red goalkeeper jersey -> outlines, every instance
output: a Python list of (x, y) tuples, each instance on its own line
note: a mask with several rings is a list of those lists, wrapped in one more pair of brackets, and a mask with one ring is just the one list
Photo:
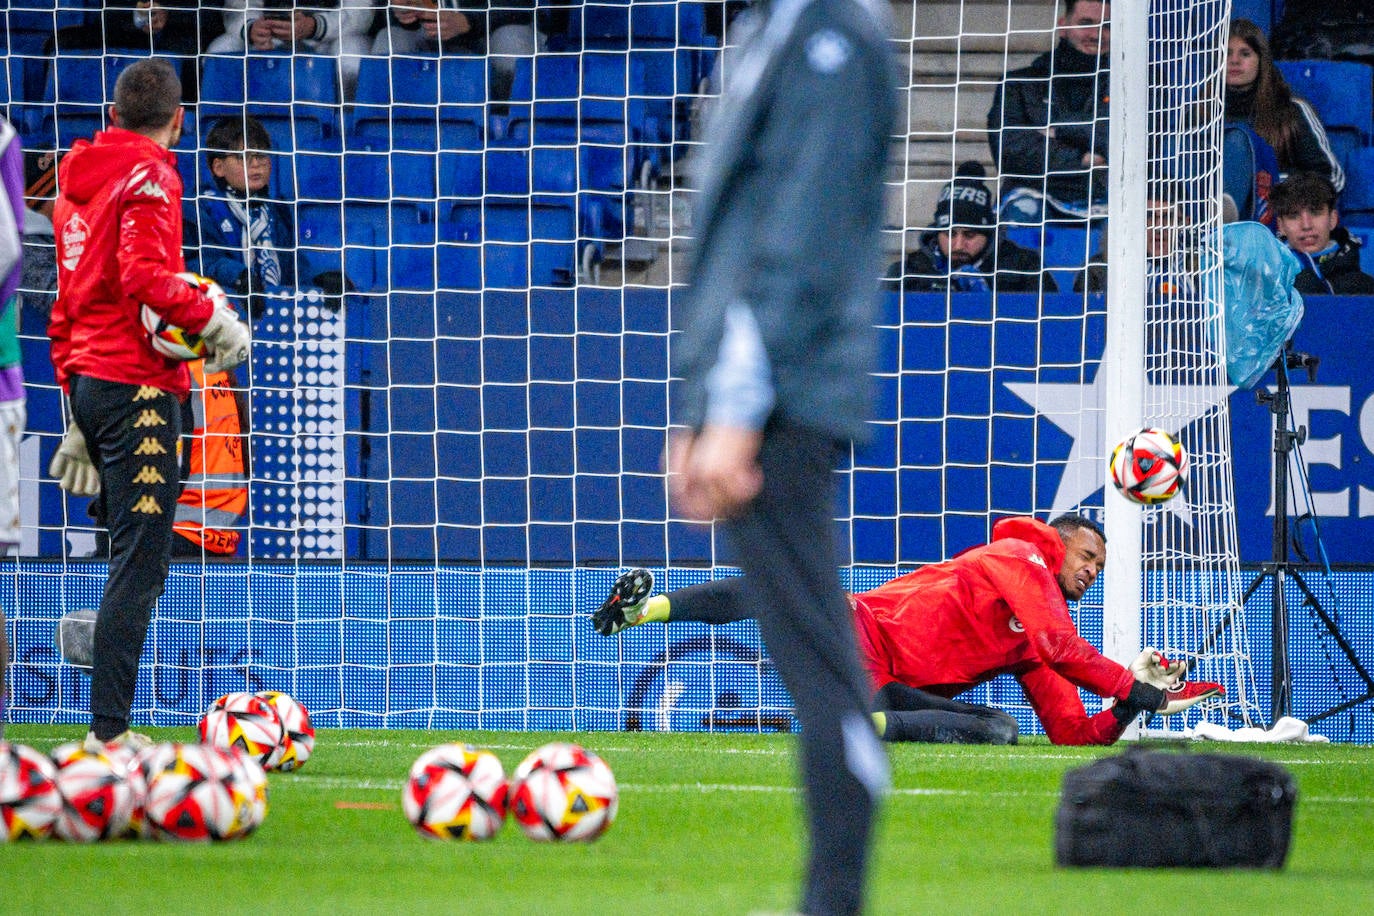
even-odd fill
[(1108, 709), (1089, 718), (1078, 694), (1078, 686), (1103, 697), (1127, 698), (1134, 680), (1129, 670), (1104, 656), (1077, 633), (1056, 577), (1066, 553), (1056, 530), (1031, 518), (1008, 518), (995, 524), (992, 543), (965, 551), (947, 562), (927, 566), (853, 598), (860, 646), (875, 689), (893, 681), (949, 698), (1007, 672), (1017, 677), (1051, 740), (1057, 744), (1108, 744), (1119, 738), (1125, 727)]

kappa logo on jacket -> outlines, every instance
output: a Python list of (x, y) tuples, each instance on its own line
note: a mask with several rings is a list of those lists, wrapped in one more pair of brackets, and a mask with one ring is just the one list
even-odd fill
[(170, 199), (168, 195), (161, 185), (152, 179), (145, 179), (131, 194), (135, 197), (150, 197), (162, 200), (165, 203), (170, 203)]

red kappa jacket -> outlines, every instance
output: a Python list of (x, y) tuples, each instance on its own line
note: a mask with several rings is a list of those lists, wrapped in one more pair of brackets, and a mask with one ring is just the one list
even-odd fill
[(153, 350), (141, 321), (140, 305), (146, 303), (171, 323), (196, 333), (206, 325), (214, 309), (210, 299), (174, 274), (186, 270), (182, 252), (182, 184), (173, 153), (147, 137), (117, 127), (98, 132), (93, 141), (78, 140), (59, 166), (59, 195), (53, 214), (58, 265), (58, 294), (48, 326), (57, 381), (67, 390), (69, 375), (78, 374), (113, 382), (154, 386), (185, 400), (190, 388), (186, 366)]
[(949, 698), (1004, 673), (1015, 675), (1051, 740), (1057, 744), (1110, 744), (1125, 730), (1108, 708), (1089, 718), (1078, 694), (1078, 686), (1103, 697), (1126, 698), (1135, 679), (1128, 669), (1102, 655), (1077, 633), (1056, 578), (1066, 552), (1055, 529), (1031, 518), (1008, 518), (995, 524), (992, 543), (965, 551), (949, 561), (925, 567), (853, 598), (860, 647), (876, 690), (892, 680)]

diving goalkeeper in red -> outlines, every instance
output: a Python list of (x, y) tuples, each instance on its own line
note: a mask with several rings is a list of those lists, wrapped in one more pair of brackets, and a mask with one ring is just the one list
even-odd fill
[[(1019, 731), (1015, 719), (1001, 710), (953, 699), (958, 695), (1003, 673), (1015, 676), (1052, 742), (1065, 745), (1112, 744), (1140, 712), (1177, 713), (1225, 690), (1218, 684), (1182, 681), (1182, 664), (1166, 662), (1155, 649), (1145, 649), (1128, 669), (1107, 658), (1077, 633), (1066, 604), (1081, 598), (1105, 566), (1105, 537), (1095, 522), (1067, 514), (1047, 524), (1028, 518), (1006, 518), (995, 525), (991, 542), (850, 597), (860, 649), (874, 688), (875, 723), (886, 740), (952, 743), (1015, 743)], [(593, 617), (593, 626), (602, 636), (648, 621), (691, 620), (719, 624), (752, 617), (740, 579), (725, 579), (651, 597), (652, 575), (635, 569), (618, 579), (611, 595)], [(1079, 688), (1113, 701), (1110, 707), (1090, 717), (1080, 700)]]

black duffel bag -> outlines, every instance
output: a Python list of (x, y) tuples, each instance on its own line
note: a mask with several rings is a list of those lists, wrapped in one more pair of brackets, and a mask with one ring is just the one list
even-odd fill
[(1281, 868), (1289, 850), (1297, 786), (1285, 768), (1264, 760), (1234, 755), (1178, 753), (1134, 749), (1066, 772), (1055, 822), (1055, 856), (1058, 865), (1125, 867), (1234, 867)]

